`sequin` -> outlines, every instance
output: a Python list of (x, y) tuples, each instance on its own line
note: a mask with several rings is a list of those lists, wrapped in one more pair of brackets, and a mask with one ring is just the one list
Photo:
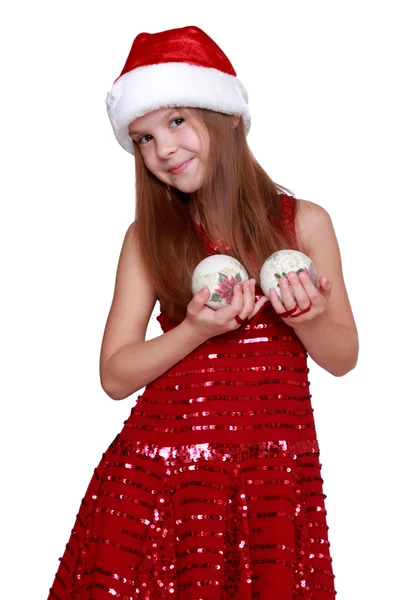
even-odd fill
[[(104, 600), (109, 597), (124, 600), (251, 600), (334, 600), (335, 594), (325, 498), (308, 376), (307, 352), (294, 331), (279, 319), (271, 307), (266, 307), (256, 327), (246, 326), (208, 340), (147, 386), (133, 407), (121, 430), (104, 453), (91, 478), (49, 594), (49, 600)], [(165, 332), (180, 322), (161, 314), (158, 319)], [(289, 200), (285, 205), (286, 225), (290, 224)]]

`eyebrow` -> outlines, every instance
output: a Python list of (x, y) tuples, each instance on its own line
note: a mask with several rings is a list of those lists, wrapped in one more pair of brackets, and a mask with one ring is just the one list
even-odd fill
[[(165, 120), (166, 120), (175, 112), (179, 109), (179, 107), (175, 107), (165, 115)], [(129, 130), (129, 135), (132, 136), (139, 134), (142, 131), (133, 130)]]

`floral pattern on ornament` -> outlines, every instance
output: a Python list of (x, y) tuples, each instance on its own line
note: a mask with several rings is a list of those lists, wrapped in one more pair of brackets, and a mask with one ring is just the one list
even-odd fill
[[(312, 281), (316, 281), (317, 277), (317, 275), (315, 267), (313, 263), (311, 263), (309, 267), (305, 267), (295, 270), (295, 271), (298, 275), (300, 272), (304, 272), (308, 275), (311, 280)], [(283, 277), (287, 278), (287, 273), (283, 270), (282, 273), (275, 273), (274, 275), (277, 280), (276, 287), (279, 288), (279, 279)]]
[(234, 276), (232, 275), (229, 277), (222, 273), (218, 271), (219, 279), (219, 284), (212, 295), (211, 300), (214, 302), (220, 302), (224, 300), (229, 304), (231, 303), (233, 296), (233, 288), (237, 283), (243, 281), (239, 272)]

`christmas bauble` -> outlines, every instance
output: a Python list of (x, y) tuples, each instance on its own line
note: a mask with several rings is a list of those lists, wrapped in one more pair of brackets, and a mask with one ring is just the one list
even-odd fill
[[(317, 286), (318, 279), (316, 269), (311, 259), (302, 252), (290, 249), (285, 249), (273, 253), (263, 264), (260, 273), (260, 285), (265, 296), (269, 297), (269, 293), (272, 288), (275, 288), (280, 299), (282, 302), (282, 296), (279, 284), (279, 279), (286, 276), (291, 270), (297, 273), (304, 271), (308, 274), (312, 282)], [(289, 283), (290, 292), (294, 295), (292, 288)]]
[(233, 289), (234, 285), (249, 278), (245, 269), (241, 263), (231, 256), (221, 254), (217, 254), (208, 257), (201, 261), (194, 270), (192, 278), (192, 293), (195, 294), (205, 287), (208, 287), (210, 291), (210, 296), (206, 304), (209, 307), (216, 310), (225, 306), (231, 303), (233, 295)]

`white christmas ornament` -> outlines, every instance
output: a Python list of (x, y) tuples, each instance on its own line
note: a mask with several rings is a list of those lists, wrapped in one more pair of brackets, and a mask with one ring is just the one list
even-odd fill
[[(282, 296), (278, 280), (282, 277), (287, 277), (287, 274), (291, 271), (298, 273), (302, 271), (306, 272), (315, 286), (317, 286), (318, 279), (316, 269), (313, 263), (309, 257), (303, 253), (292, 249), (285, 249), (273, 253), (263, 264), (260, 273), (260, 285), (265, 296), (269, 298), (270, 289), (275, 288), (280, 299), (282, 302)], [(292, 288), (289, 283), (289, 289), (294, 297)]]
[(241, 263), (231, 256), (220, 254), (216, 254), (208, 257), (201, 261), (194, 270), (192, 277), (192, 292), (195, 296), (203, 287), (208, 287), (211, 295), (206, 303), (209, 307), (216, 310), (225, 306), (231, 303), (233, 295), (233, 289), (234, 285), (249, 278), (245, 269)]

